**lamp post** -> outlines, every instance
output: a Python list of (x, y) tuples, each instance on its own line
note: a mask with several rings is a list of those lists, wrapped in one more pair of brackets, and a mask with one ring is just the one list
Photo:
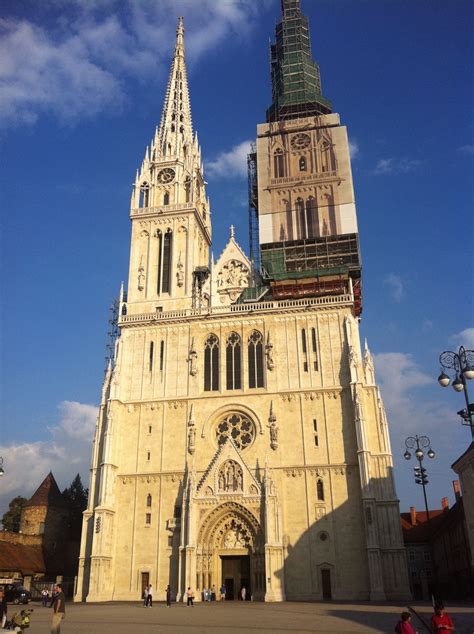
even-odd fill
[[(466, 404), (467, 407), (457, 412), (463, 421), (462, 424), (470, 427), (473, 441), (474, 439), (474, 404), (469, 402), (467, 383), (468, 380), (474, 379), (474, 350), (467, 350), (461, 345), (457, 353), (452, 351), (445, 351), (440, 355), (439, 360), (442, 370), (437, 382), (443, 387), (447, 387), (450, 383), (456, 392), (464, 392)], [(454, 370), (455, 376), (453, 380), (444, 370)]]
[(410, 436), (405, 441), (406, 450), (403, 457), (407, 460), (411, 459), (412, 455), (409, 449), (414, 450), (414, 454), (419, 463), (419, 466), (414, 468), (415, 483), (422, 485), (427, 519), (428, 522), (430, 519), (426, 491), (426, 486), (429, 482), (427, 478), (426, 468), (423, 467), (423, 461), (425, 453), (424, 449), (427, 450), (426, 455), (432, 460), (435, 456), (435, 452), (431, 449), (430, 440), (427, 436), (421, 436), (415, 435), (414, 437)]

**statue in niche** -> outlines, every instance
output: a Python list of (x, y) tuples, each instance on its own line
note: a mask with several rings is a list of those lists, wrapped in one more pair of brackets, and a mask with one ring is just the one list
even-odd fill
[(243, 485), (243, 475), (241, 467), (233, 461), (229, 461), (221, 467), (218, 476), (218, 481), (219, 491), (224, 492), (231, 492), (242, 491)]
[(177, 271), (176, 275), (177, 281), (177, 285), (178, 287), (182, 287), (184, 283), (184, 270), (183, 272), (184, 267), (181, 261), (179, 259), (177, 266)]
[(270, 333), (268, 333), (267, 337), (267, 341), (265, 346), (265, 350), (267, 363), (267, 369), (271, 372), (274, 368), (273, 353), (273, 345), (270, 340)]
[(191, 426), (188, 432), (188, 449), (190, 454), (193, 454), (195, 450), (195, 437), (196, 433), (194, 425), (192, 428)]
[(145, 270), (143, 264), (143, 256), (141, 256), (138, 271), (138, 290), (140, 291), (144, 290), (145, 284), (145, 276), (144, 272)]
[(223, 473), (221, 472), (219, 475), (218, 479), (219, 491), (225, 491), (225, 478)]
[(354, 404), (355, 418), (355, 422), (359, 422), (363, 420), (362, 410), (362, 406), (360, 398), (359, 393), (360, 392), (356, 391)]
[(278, 446), (278, 442), (279, 430), (277, 425), (276, 422), (272, 422), (270, 426), (270, 442), (271, 448), (275, 450)]
[(187, 361), (189, 365), (189, 372), (191, 376), (196, 376), (198, 372), (197, 363), (197, 352), (195, 351), (194, 344), (194, 337), (191, 342), (191, 344), (188, 355)]

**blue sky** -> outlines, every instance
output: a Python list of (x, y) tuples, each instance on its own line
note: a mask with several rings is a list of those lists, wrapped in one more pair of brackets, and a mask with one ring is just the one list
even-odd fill
[[(139, 2), (111, 0), (3, 0), (0, 24), (0, 125), (2, 229), (1, 450), (7, 473), (1, 482), (0, 513), (15, 493), (29, 495), (51, 467), (63, 488), (79, 470), (87, 481), (91, 437), (103, 374), (109, 304), (127, 275), (130, 230), (128, 214), (132, 181), (160, 117), (178, 15), (183, 14), (193, 119), (201, 141), (211, 206), (216, 255), (223, 249), (232, 222), (240, 245), (248, 249), (245, 153), (271, 100), (268, 41), (280, 16), (278, 0), (160, 0)], [(364, 304), (361, 333), (369, 339), (389, 416), (398, 492), (403, 510), (412, 504), (422, 508), (422, 493), (413, 482), (411, 466), (402, 459), (404, 437), (413, 433), (430, 435), (437, 456), (429, 465), (429, 499), (434, 508), (446, 494), (453, 501), (450, 464), (469, 445), (470, 431), (459, 423), (455, 412), (463, 406), (462, 396), (436, 386), (439, 352), (462, 344), (474, 349), (472, 290), (472, 172), (474, 151), (472, 82), (473, 72), (472, 3), (461, 0), (303, 0), (303, 12), (310, 17), (313, 54), (320, 65), (324, 93), (347, 126), (353, 149), (353, 170), (363, 262)]]

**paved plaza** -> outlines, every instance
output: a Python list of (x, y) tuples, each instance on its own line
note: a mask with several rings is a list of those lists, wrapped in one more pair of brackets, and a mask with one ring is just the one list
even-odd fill
[[(321, 633), (393, 633), (398, 615), (407, 606), (394, 604), (350, 603), (292, 603), (225, 602), (197, 603), (194, 608), (188, 608), (182, 604), (175, 604), (168, 610), (163, 603), (155, 603), (152, 609), (145, 609), (137, 603), (67, 604), (67, 614), (60, 634), (113, 634), (198, 633), (254, 633), (264, 634), (289, 632), (300, 633), (316, 632)], [(456, 626), (456, 634), (474, 634), (474, 608), (467, 606), (448, 606), (447, 609), (454, 619)], [(34, 604), (30, 632), (34, 634), (50, 634), (51, 610)], [(432, 610), (428, 604), (416, 604), (414, 609), (429, 620)], [(9, 606), (9, 614), (13, 612), (14, 606)], [(426, 631), (419, 626), (420, 634)]]

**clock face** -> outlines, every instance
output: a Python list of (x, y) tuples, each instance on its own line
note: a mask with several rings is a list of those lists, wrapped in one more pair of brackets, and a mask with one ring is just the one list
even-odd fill
[(305, 149), (309, 146), (311, 141), (310, 136), (304, 133), (298, 133), (293, 136), (291, 140), (291, 146), (293, 150), (300, 150)]
[(175, 173), (173, 169), (169, 168), (164, 168), (158, 173), (157, 178), (158, 182), (163, 183), (169, 183), (173, 181), (175, 176)]

